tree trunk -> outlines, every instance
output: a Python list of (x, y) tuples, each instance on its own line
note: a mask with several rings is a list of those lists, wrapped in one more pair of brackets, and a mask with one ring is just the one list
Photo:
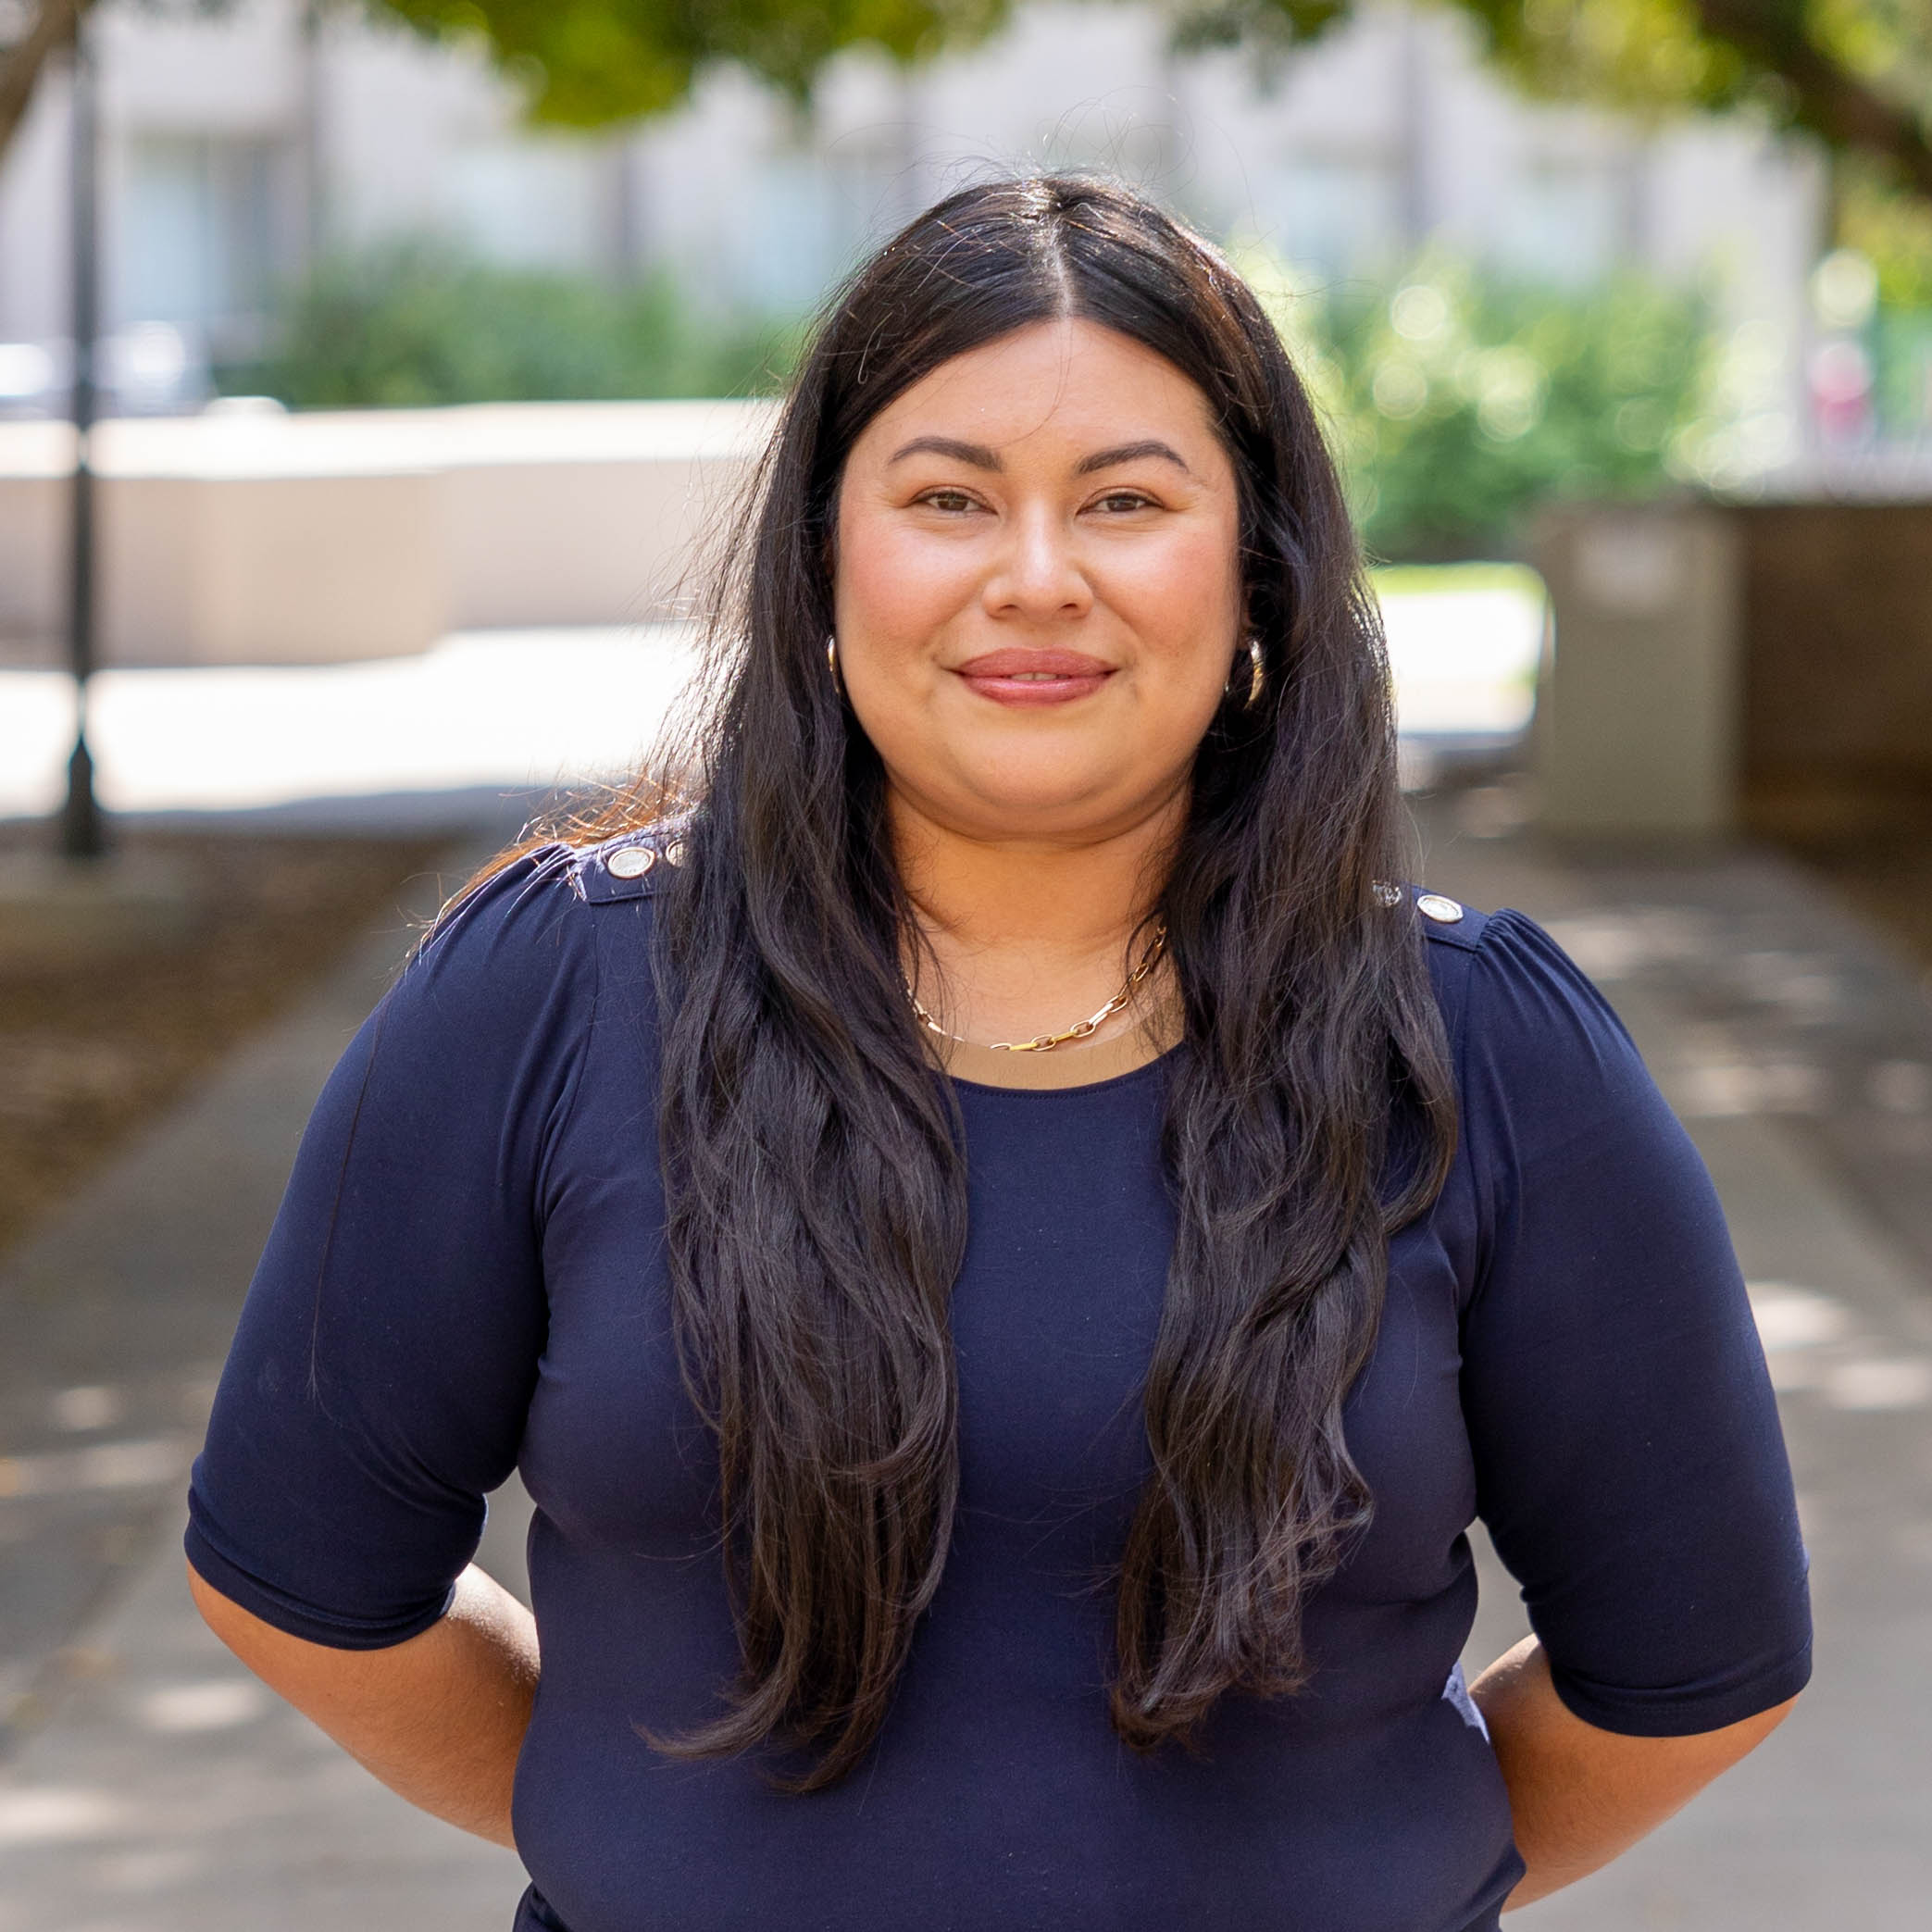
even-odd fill
[(4, 159), (12, 138), (31, 105), (37, 80), (50, 54), (70, 43), (84, 0), (41, 0), (32, 23), (20, 40), (0, 53), (0, 159)]

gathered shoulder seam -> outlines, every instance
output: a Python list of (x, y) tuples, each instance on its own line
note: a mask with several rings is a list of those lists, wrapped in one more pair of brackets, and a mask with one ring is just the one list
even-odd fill
[(591, 904), (633, 901), (654, 894), (673, 868), (682, 862), (684, 850), (680, 826), (667, 823), (626, 831), (592, 846), (573, 850), (568, 875), (579, 898)]

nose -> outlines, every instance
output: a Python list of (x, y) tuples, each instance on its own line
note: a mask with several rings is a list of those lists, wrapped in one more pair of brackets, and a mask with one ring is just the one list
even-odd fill
[(991, 617), (1065, 620), (1082, 616), (1092, 607), (1093, 592), (1078, 554), (1073, 531), (1053, 505), (1041, 505), (1024, 507), (1011, 517), (983, 587), (982, 599), (987, 613)]

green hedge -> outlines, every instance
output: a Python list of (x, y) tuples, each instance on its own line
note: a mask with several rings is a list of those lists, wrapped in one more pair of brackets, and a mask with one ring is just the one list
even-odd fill
[(1676, 486), (1695, 435), (1708, 427), (1707, 398), (1715, 359), (1703, 305), (1696, 298), (1626, 275), (1583, 293), (1543, 289), (1480, 275), (1457, 262), (1431, 257), (1388, 280), (1317, 284), (1252, 251), (1236, 251), (1289, 343), (1325, 415), (1371, 550), (1391, 559), (1514, 555), (1534, 505), (1554, 495), (1640, 499)]
[(393, 407), (511, 400), (574, 400), (747, 394), (779, 387), (795, 352), (795, 329), (765, 318), (701, 314), (667, 275), (619, 287), (584, 278), (506, 270), (468, 260), (440, 243), (410, 241), (324, 262), (306, 281), (285, 292), (271, 321), (272, 355), (259, 362), (218, 369), (218, 386), (225, 393), (269, 393), (294, 408)]
[[(1236, 248), (1234, 256), (1262, 293), (1323, 408), (1371, 550), (1390, 560), (1514, 555), (1533, 505), (1555, 494), (1643, 498), (1695, 470), (1697, 442), (1714, 423), (1706, 401), (1716, 360), (1698, 301), (1627, 276), (1588, 293), (1559, 293), (1501, 281), (1436, 257), (1384, 280), (1311, 285), (1263, 252)], [(484, 267), (433, 243), (402, 243), (328, 263), (281, 302), (269, 360), (217, 372), (223, 391), (271, 393), (295, 408), (411, 406), (492, 400), (665, 397), (767, 393), (780, 386), (800, 347), (797, 323), (706, 313), (661, 275), (631, 287)]]

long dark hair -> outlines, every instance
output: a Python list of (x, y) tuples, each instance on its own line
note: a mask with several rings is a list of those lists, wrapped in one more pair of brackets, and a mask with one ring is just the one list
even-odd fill
[(1071, 316), (1103, 324), (1164, 356), (1203, 391), (1239, 480), (1244, 612), (1265, 654), (1262, 700), (1247, 708), (1243, 677), (1198, 751), (1189, 820), (1160, 903), (1186, 1016), (1167, 1088), (1165, 1150), (1179, 1225), (1143, 1406), (1153, 1467), (1120, 1561), (1113, 1725), (1137, 1749), (1188, 1737), (1224, 1691), (1287, 1695), (1306, 1682), (1301, 1608), (1369, 1517), (1371, 1500), (1343, 1437), (1342, 1402), (1374, 1346), (1390, 1235), (1440, 1191), (1455, 1132), (1446, 1051), (1414, 922), (1377, 888), (1402, 876), (1403, 841), (1387, 654), (1336, 475), (1310, 402), (1254, 296), (1215, 250), (1133, 193), (1098, 181), (1053, 175), (971, 186), (920, 215), (856, 272), (825, 312), (718, 572), (698, 710), (658, 776), (590, 829), (608, 832), (648, 817), (670, 789), (689, 801), (688, 859), (660, 893), (663, 1153), (677, 1327), (688, 1385), (717, 1434), (725, 1547), (743, 1666), (724, 1715), (662, 1748), (687, 1754), (766, 1747), (793, 1753), (781, 1782), (806, 1790), (840, 1778), (871, 1743), (946, 1557), (959, 1480), (949, 1299), (966, 1244), (966, 1191), (958, 1115), (911, 1016), (900, 965), (910, 914), (886, 834), (880, 764), (827, 674), (836, 491), (853, 442), (879, 410), (947, 359), (1030, 323)]

